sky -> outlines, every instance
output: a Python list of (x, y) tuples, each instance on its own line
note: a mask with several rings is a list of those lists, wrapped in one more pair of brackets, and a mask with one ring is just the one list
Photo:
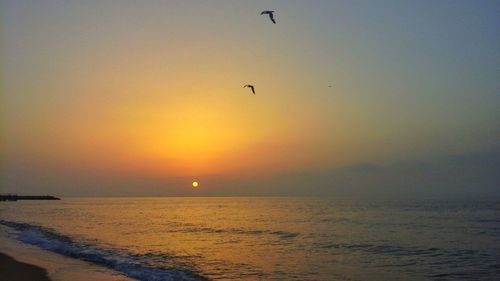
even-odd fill
[[(291, 1), (217, 1), (37, 0), (0, 0), (0, 177), (0, 192), (70, 196), (242, 196), (246, 195), (380, 197), (499, 197), (500, 142), (500, 5), (498, 1), (381, 1)], [(259, 12), (263, 10), (275, 10), (276, 25)], [(256, 95), (252, 95), (245, 84), (255, 84)], [(201, 185), (195, 189), (190, 186), (195, 179)]]

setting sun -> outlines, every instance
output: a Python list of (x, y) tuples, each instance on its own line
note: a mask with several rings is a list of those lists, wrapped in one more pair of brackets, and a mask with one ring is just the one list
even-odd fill
[(217, 1), (175, 0), (115, 1), (0, 0), (0, 269), (0, 280), (63, 281), (97, 279), (103, 281), (186, 280), (402, 280), (462, 279), (500, 281), (500, 189), (500, 125), (499, 95), (500, 35), (500, 0), (406, 1), (383, 0), (335, 1)]

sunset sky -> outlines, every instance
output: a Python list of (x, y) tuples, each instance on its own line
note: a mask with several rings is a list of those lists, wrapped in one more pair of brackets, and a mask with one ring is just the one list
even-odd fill
[[(68, 196), (247, 195), (373, 195), (378, 193), (416, 196), (457, 194), (498, 195), (500, 142), (500, 5), (498, 1), (290, 1), (166, 1), (48, 1), (0, 0), (0, 82), (1, 192)], [(266, 9), (275, 10), (276, 25), (259, 13)], [(253, 96), (245, 84), (254, 84), (257, 94)], [(195, 179), (201, 184), (196, 190), (190, 185)]]

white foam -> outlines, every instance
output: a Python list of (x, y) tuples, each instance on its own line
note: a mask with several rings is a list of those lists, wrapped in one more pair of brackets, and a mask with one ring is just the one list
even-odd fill
[(66, 257), (55, 253), (43, 250), (37, 247), (20, 242), (9, 237), (10, 228), (0, 225), (0, 252), (4, 253), (21, 262), (32, 264), (46, 269), (50, 278), (54, 281), (86, 281), (90, 280), (97, 281), (133, 281), (134, 279), (127, 277), (120, 273), (107, 268), (103, 267), (83, 261)]

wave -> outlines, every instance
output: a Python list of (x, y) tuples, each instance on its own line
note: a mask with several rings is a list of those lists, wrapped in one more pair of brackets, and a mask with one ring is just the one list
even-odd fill
[[(229, 229), (220, 229), (208, 227), (194, 227), (192, 228), (180, 230), (186, 232), (209, 233), (224, 233), (244, 235), (269, 235), (278, 236), (279, 238), (286, 239), (297, 237), (300, 233), (284, 231), (260, 230), (249, 230), (233, 228)], [(173, 229), (172, 232), (176, 232)]]
[(224, 228), (200, 227), (193, 224), (185, 223), (171, 222), (168, 224), (175, 226), (176, 228), (165, 230), (171, 232), (181, 232), (190, 233), (194, 232), (199, 233), (222, 234), (250, 235), (267, 235), (276, 236), (282, 239), (289, 239), (294, 238), (300, 235), (300, 233), (280, 230), (252, 229), (228, 228)]
[[(0, 220), (0, 224), (15, 229), (16, 233), (13, 234), (16, 239), (25, 243), (34, 245), (46, 250), (106, 267), (122, 273), (127, 276), (138, 280), (149, 281), (164, 281), (175, 280), (188, 281), (209, 280), (189, 268), (189, 264), (178, 261), (179, 257), (159, 253), (133, 254), (120, 249), (106, 249), (93, 244), (76, 241), (70, 237), (41, 226), (2, 220)], [(155, 260), (166, 262), (170, 261), (171, 266), (155, 266), (150, 263)]]
[[(396, 264), (391, 258), (391, 262), (382, 262), (376, 267), (400, 267), (404, 268), (418, 264), (420, 266), (426, 264), (431, 267), (443, 269), (438, 272), (429, 272), (425, 275), (429, 278), (443, 280), (473, 280), (488, 279), (492, 271), (500, 273), (498, 263), (500, 256), (497, 251), (486, 252), (474, 249), (452, 248), (427, 247), (380, 244), (364, 244), (326, 243), (318, 247), (325, 249), (333, 249), (341, 251), (354, 252), (360, 252), (363, 254), (367, 254), (379, 260), (383, 260), (384, 256), (392, 258), (396, 257), (398, 261)], [(475, 271), (466, 270), (462, 271), (463, 268), (475, 268)], [(408, 273), (413, 269), (408, 268)], [(477, 263), (480, 259), (481, 263)]]
[(452, 256), (471, 255), (478, 254), (477, 251), (469, 250), (458, 250), (452, 251), (434, 247), (403, 246), (382, 244), (378, 245), (370, 244), (341, 244), (330, 243), (319, 246), (322, 248), (327, 249), (343, 249), (355, 251), (360, 251), (373, 254), (385, 255), (398, 256), (427, 257), (448, 256)]

